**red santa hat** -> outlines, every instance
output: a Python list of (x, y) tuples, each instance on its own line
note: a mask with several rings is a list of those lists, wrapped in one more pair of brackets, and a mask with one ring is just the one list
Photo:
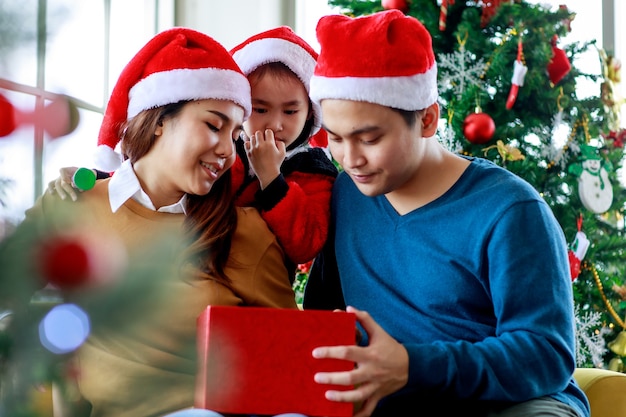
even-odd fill
[(185, 100), (215, 99), (232, 101), (244, 108), (244, 119), (251, 114), (250, 86), (246, 77), (225, 48), (219, 43), (205, 34), (186, 28), (172, 28), (156, 35), (133, 57), (123, 70), (113, 90), (106, 109), (98, 138), (98, 147), (95, 158), (96, 165), (102, 170), (113, 171), (119, 167), (123, 157), (114, 150), (120, 140), (120, 126), (127, 120), (146, 110)]
[[(288, 26), (281, 26), (252, 36), (231, 50), (233, 57), (244, 73), (248, 75), (260, 66), (274, 62), (284, 63), (298, 77), (305, 87), (308, 94), (310, 90), (310, 82), (318, 56), (317, 52)], [(317, 102), (312, 104), (314, 119), (311, 136), (318, 132), (321, 126), (321, 111)]]
[(311, 82), (311, 99), (318, 103), (325, 99), (338, 99), (369, 102), (399, 109), (411, 111), (423, 109), (436, 102), (438, 97), (437, 86), (437, 68), (430, 34), (420, 21), (413, 17), (404, 15), (401, 11), (393, 9), (355, 18), (342, 15), (331, 15), (322, 17), (317, 24), (316, 32), (321, 49)]

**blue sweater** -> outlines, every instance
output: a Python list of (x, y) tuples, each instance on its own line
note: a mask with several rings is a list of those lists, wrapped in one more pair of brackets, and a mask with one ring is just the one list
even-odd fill
[[(405, 346), (409, 355), (409, 380), (406, 388), (387, 400), (392, 402), (399, 398), (446, 398), (485, 405), (508, 405), (547, 395), (573, 406), (582, 417), (590, 416), (588, 402), (572, 378), (575, 362), (575, 323), (573, 311), (573, 297), (565, 237), (549, 207), (530, 185), (508, 171), (486, 160), (476, 158), (453, 187), (440, 198), (403, 216), (398, 215), (385, 196), (369, 197), (363, 195), (345, 173), (340, 174), (334, 186), (332, 205), (333, 227), (330, 244), (335, 244), (334, 254), (325, 253), (326, 259), (313, 266), (304, 308), (314, 308), (339, 297), (342, 290), (345, 304), (367, 311), (393, 337)], [(337, 266), (340, 277), (340, 286), (335, 281)]]

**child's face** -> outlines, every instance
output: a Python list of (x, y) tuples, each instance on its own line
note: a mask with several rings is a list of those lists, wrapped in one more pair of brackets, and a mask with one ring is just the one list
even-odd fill
[(243, 119), (243, 108), (230, 101), (213, 99), (194, 101), (186, 104), (178, 115), (172, 119), (166, 119), (156, 132), (157, 139), (153, 147), (146, 156), (152, 158), (153, 176), (160, 175), (161, 191), (169, 190), (172, 194), (183, 193), (202, 195), (207, 194), (215, 182), (231, 167), (235, 159), (234, 140), (240, 136)]
[(244, 125), (246, 135), (251, 136), (256, 132), (271, 128), (277, 140), (284, 142), (286, 147), (295, 141), (301, 133), (310, 114), (309, 98), (305, 88), (301, 81), (294, 75), (267, 73), (259, 77), (251, 76), (252, 114)]

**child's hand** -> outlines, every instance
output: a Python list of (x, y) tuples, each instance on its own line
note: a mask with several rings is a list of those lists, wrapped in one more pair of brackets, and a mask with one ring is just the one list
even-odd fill
[(275, 179), (280, 175), (280, 167), (285, 158), (286, 152), (286, 147), (284, 142), (275, 139), (274, 132), (267, 128), (264, 132), (258, 131), (249, 138), (244, 144), (247, 156), (251, 166), (260, 182), (261, 189), (265, 188)]
[(72, 179), (74, 174), (78, 169), (78, 167), (64, 167), (59, 170), (60, 176), (54, 180), (49, 182), (48, 187), (48, 191), (52, 194), (57, 194), (61, 199), (65, 200), (69, 196), (73, 201), (77, 201), (77, 189), (74, 188), (72, 184)]

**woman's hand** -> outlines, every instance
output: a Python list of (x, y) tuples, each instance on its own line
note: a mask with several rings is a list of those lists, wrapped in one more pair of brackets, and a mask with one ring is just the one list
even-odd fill
[(320, 372), (315, 375), (315, 381), (322, 384), (353, 385), (355, 389), (344, 391), (330, 390), (326, 391), (326, 398), (332, 401), (362, 403), (361, 407), (353, 416), (358, 417), (367, 417), (371, 415), (379, 401), (384, 397), (397, 391), (406, 385), (408, 378), (409, 361), (406, 349), (379, 326), (367, 312), (358, 310), (353, 307), (347, 307), (346, 311), (356, 314), (357, 319), (369, 337), (369, 345), (364, 347), (358, 346), (341, 346), (321, 347), (314, 349), (313, 354), (314, 358), (331, 358), (347, 360), (354, 362), (356, 366), (353, 370), (341, 372)]

